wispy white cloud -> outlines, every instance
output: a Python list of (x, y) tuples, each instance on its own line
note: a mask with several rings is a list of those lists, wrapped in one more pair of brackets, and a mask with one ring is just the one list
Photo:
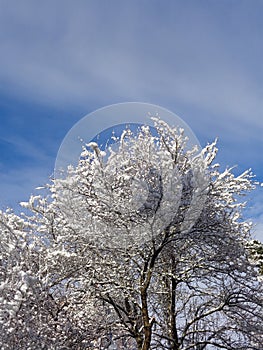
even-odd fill
[(31, 193), (34, 193), (36, 188), (49, 182), (49, 178), (50, 174), (45, 166), (37, 166), (33, 167), (20, 167), (0, 174), (1, 191), (0, 198), (0, 209), (4, 209), (7, 207), (11, 207), (18, 212), (20, 209), (19, 204), (21, 201), (25, 201), (29, 199)]
[[(0, 76), (13, 91), (17, 88), (19, 94), (27, 94), (29, 98), (43, 100), (47, 103), (86, 103), (93, 100), (139, 99), (149, 101), (154, 99), (170, 101), (175, 99), (207, 111), (207, 113), (216, 112), (232, 122), (243, 121), (263, 130), (260, 112), (263, 108), (262, 95), (262, 87), (257, 80), (257, 76), (241, 63), (245, 50), (234, 50), (241, 44), (243, 38), (235, 38), (237, 43), (232, 42), (233, 38), (228, 38), (227, 29), (222, 28), (223, 18), (218, 14), (213, 13), (213, 9), (205, 9), (175, 6), (165, 6), (162, 18), (157, 7), (155, 11), (150, 7), (140, 6), (137, 2), (124, 4), (118, 1), (110, 6), (81, 2), (81, 6), (68, 2), (62, 7), (60, 2), (56, 4), (49, 2), (39, 7), (33, 2), (29, 2), (31, 6), (11, 6), (2, 13), (1, 26), (6, 35), (2, 37), (2, 64), (0, 68)], [(234, 56), (237, 51), (242, 55), (239, 60)], [(244, 46), (249, 44), (250, 36)]]
[(12, 156), (16, 159), (10, 159), (8, 164), (5, 162), (0, 162), (0, 208), (10, 206), (19, 211), (19, 207), (18, 205), (21, 200), (27, 200), (36, 187), (44, 184), (49, 181), (49, 177), (53, 175), (54, 163), (54, 157), (47, 153), (47, 150), (42, 148), (41, 146), (32, 142), (29, 138), (28, 140), (21, 137), (8, 136), (0, 139), (5, 141), (13, 150)]
[(34, 143), (28, 139), (23, 138), (18, 135), (14, 135), (10, 136), (2, 137), (0, 139), (8, 143), (14, 150), (16, 152), (23, 156), (27, 157), (31, 159), (31, 162), (35, 162), (42, 163), (49, 161), (51, 157), (50, 156), (46, 154), (46, 150), (40, 147), (40, 145)]

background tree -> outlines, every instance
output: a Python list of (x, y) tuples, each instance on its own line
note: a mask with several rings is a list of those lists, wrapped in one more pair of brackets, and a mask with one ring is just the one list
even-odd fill
[(107, 153), (101, 151), (95, 142), (84, 148), (77, 168), (69, 167), (67, 176), (62, 179), (56, 179), (47, 187), (47, 195), (31, 197), (28, 203), (21, 203), (31, 213), (19, 218), (11, 213), (2, 213), (1, 257), (1, 299), (1, 345), (17, 349), (18, 340), (24, 339), (21, 348), (74, 349), (164, 349), (183, 350), (220, 349), (259, 350), (263, 340), (262, 285), (258, 277), (259, 267), (251, 258), (250, 239), (250, 225), (242, 219), (243, 203), (237, 198), (253, 188), (252, 174), (247, 171), (236, 178), (229, 168), (220, 173), (219, 164), (212, 164), (217, 152), (216, 143), (209, 145), (200, 153), (197, 149), (188, 147), (187, 140), (182, 130), (171, 128), (161, 120), (155, 119), (157, 136), (153, 136), (147, 127), (141, 127), (137, 134), (125, 129), (120, 139), (115, 140), (118, 147), (110, 148)]
[(247, 245), (248, 250), (249, 248), (250, 253), (250, 257), (255, 264), (256, 264), (259, 269), (260, 274), (263, 275), (263, 243), (257, 240), (250, 240)]

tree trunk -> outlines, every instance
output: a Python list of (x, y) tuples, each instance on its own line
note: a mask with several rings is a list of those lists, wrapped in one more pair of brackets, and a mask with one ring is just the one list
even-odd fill
[(144, 288), (142, 288), (141, 291), (142, 311), (143, 328), (144, 338), (142, 348), (142, 350), (149, 350), (150, 348), (152, 332), (152, 322), (150, 322), (149, 317), (148, 311), (147, 296), (147, 290)]
[(175, 308), (176, 298), (176, 281), (174, 277), (172, 277), (171, 280), (171, 292), (170, 311), (170, 336), (172, 340), (170, 349), (173, 350), (179, 350), (178, 333), (177, 335), (176, 322)]

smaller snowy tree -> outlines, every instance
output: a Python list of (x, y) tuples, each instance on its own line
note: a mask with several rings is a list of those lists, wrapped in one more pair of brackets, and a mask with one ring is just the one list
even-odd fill
[(252, 260), (257, 266), (259, 269), (260, 274), (263, 275), (263, 243), (257, 240), (252, 240), (248, 242), (247, 247), (248, 248), (250, 252), (250, 256)]
[[(34, 349), (80, 349), (79, 344), (85, 344), (85, 332), (79, 325), (74, 317), (70, 318), (66, 309), (67, 304), (59, 278), (65, 280), (65, 275), (61, 278), (63, 272), (57, 273), (57, 269), (54, 264), (49, 262), (49, 236), (46, 232), (42, 233), (41, 222), (36, 211), (30, 222), (14, 214), (10, 209), (5, 212), (0, 212), (0, 230), (1, 234), (0, 245), (0, 348), (4, 350)], [(46, 223), (51, 231), (54, 212), (44, 218), (46, 228)], [(26, 205), (33, 206), (33, 197)], [(44, 201), (38, 197), (42, 206)]]

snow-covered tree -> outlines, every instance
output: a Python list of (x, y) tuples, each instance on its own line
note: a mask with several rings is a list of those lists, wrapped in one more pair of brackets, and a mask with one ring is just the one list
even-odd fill
[[(0, 228), (1, 232), (0, 247), (0, 348), (4, 350), (17, 349), (71, 349), (78, 348), (77, 344), (85, 339), (85, 332), (82, 332), (79, 327), (75, 325), (74, 320), (69, 319), (64, 309), (66, 304), (65, 298), (56, 294), (57, 290), (52, 284), (52, 280), (49, 275), (49, 268), (46, 254), (47, 252), (47, 242), (45, 234), (42, 236), (39, 222), (35, 225), (32, 223), (28, 224), (9, 210), (6, 213), (0, 212)], [(53, 278), (55, 278), (55, 270), (53, 270)]]
[(162, 349), (185, 350), (219, 349), (234, 350), (259, 350), (263, 341), (263, 297), (258, 265), (251, 256), (250, 224), (242, 220), (242, 210), (245, 204), (240, 201), (240, 196), (254, 187), (252, 174), (248, 171), (238, 176), (234, 175), (230, 169), (221, 172), (218, 164), (213, 163), (217, 152), (216, 143), (207, 146), (201, 152), (188, 146), (183, 130), (169, 127), (165, 122), (155, 119), (157, 135), (153, 136), (149, 128), (142, 126), (137, 134), (125, 129), (120, 139), (116, 139), (114, 146), (103, 153), (97, 144), (91, 143), (84, 147), (77, 168), (69, 167), (67, 175), (63, 178), (54, 180), (46, 188), (47, 194), (30, 198), (29, 202), (22, 204), (30, 214), (19, 217), (10, 212), (1, 213), (1, 225), (0, 344), (3, 349), (68, 349), (128, 349), (133, 350)]
[(252, 260), (258, 267), (261, 275), (263, 275), (263, 243), (257, 240), (253, 240), (255, 239), (251, 240), (247, 243), (247, 248), (249, 249), (250, 253), (250, 257)]

